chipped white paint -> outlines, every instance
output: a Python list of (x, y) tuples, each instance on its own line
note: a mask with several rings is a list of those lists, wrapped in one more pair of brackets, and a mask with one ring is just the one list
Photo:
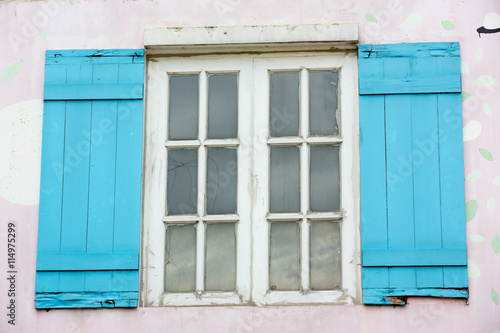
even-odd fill
[(311, 42), (315, 44), (315, 49), (328, 49), (334, 47), (339, 47), (345, 44), (351, 44), (351, 48), (358, 43), (358, 23), (343, 23), (339, 24), (284, 25), (268, 26), (233, 26), (201, 27), (186, 27), (182, 28), (176, 27), (151, 28), (145, 30), (144, 44), (148, 53), (174, 54), (224, 52), (236, 52), (282, 50), (309, 50)]
[(42, 100), (37, 99), (21, 102), (10, 105), (0, 110), (0, 196), (9, 201), (17, 204), (28, 205), (34, 205), (38, 204), (39, 194), (41, 151), (42, 117), (43, 104)]

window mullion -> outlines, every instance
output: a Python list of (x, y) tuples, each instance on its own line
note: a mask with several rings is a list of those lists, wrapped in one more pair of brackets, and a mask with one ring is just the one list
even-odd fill
[[(205, 216), (206, 188), (206, 150), (203, 142), (206, 140), (207, 130), (206, 121), (207, 123), (207, 94), (208, 90), (207, 83), (207, 75), (205, 71), (201, 71), (199, 78), (199, 124), (198, 133), (201, 144), (198, 153), (198, 193), (197, 206), (198, 216)], [(205, 237), (206, 228), (201, 218), (198, 222), (197, 235), (197, 241), (196, 276), (196, 291), (204, 291), (204, 281)]]
[[(306, 291), (309, 287), (309, 231), (307, 215), (309, 204), (309, 181), (308, 177), (309, 163), (309, 151), (308, 144), (304, 142), (301, 146), (300, 170), (301, 204), (301, 211), (304, 217), (301, 223), (301, 288)], [(303, 139), (307, 138), (309, 134), (309, 114), (308, 106), (309, 102), (308, 89), (308, 70), (304, 68), (301, 70), (300, 89), (300, 134)]]

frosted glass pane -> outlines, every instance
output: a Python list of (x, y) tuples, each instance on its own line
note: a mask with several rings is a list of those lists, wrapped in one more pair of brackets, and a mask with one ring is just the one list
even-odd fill
[(270, 290), (299, 290), (300, 284), (300, 233), (298, 223), (294, 222), (279, 222), (275, 223), (271, 223), (270, 242)]
[(228, 214), (237, 212), (237, 153), (236, 149), (228, 148), (207, 148), (207, 184), (206, 193), (207, 201), (206, 214)]
[(168, 149), (168, 156), (167, 189), (167, 215), (192, 214), (197, 213), (197, 184), (198, 154), (197, 149)]
[(168, 136), (170, 140), (178, 140), (197, 139), (198, 133), (198, 100), (199, 96), (198, 75), (175, 75), (169, 77), (169, 87)]
[(235, 223), (223, 223), (219, 224), (207, 224), (206, 235), (205, 279), (205, 290), (210, 291), (234, 291), (236, 288), (236, 246)]
[(310, 210), (314, 212), (328, 212), (340, 210), (340, 187), (339, 164), (339, 146), (310, 146)]
[(271, 147), (270, 160), (270, 212), (274, 213), (293, 212), (300, 212), (300, 155), (298, 147)]
[(341, 288), (341, 258), (340, 235), (340, 227), (339, 223), (329, 222), (312, 222), (310, 228), (310, 288), (314, 290), (329, 290)]
[(338, 107), (338, 96), (337, 92), (338, 82), (338, 72), (334, 71), (314, 71), (309, 73), (309, 100), (310, 122), (310, 133), (312, 136), (317, 135), (336, 135), (339, 133), (337, 117)]
[(270, 133), (271, 137), (294, 136), (298, 136), (299, 130), (299, 72), (283, 72), (279, 73), (270, 73)]
[(165, 290), (168, 292), (190, 292), (195, 291), (196, 271), (196, 229), (194, 225), (176, 225), (167, 227), (166, 233), (165, 270)]
[(214, 74), (209, 76), (208, 83), (208, 139), (237, 138), (238, 134), (238, 78), (237, 74)]

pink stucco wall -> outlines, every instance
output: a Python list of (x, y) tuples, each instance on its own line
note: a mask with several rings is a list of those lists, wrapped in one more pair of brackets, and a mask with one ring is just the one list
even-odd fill
[[(476, 29), (483, 26), (500, 28), (500, 1), (496, 0), (255, 0), (142, 0), (132, 1), (120, 0), (98, 1), (73, 0), (69, 1), (4, 1), (0, 3), (0, 240), (3, 257), (0, 261), (0, 332), (97, 332), (104, 331), (131, 332), (315, 332), (500, 332), (500, 307), (497, 296), (500, 291), (500, 207), (495, 208), (496, 200), (500, 200), (500, 66), (500, 33), (478, 36)], [(335, 22), (358, 22), (360, 29), (360, 43), (443, 41), (459, 41), (461, 47), (464, 99), (463, 108), (466, 198), (470, 220), (467, 224), (470, 294), (469, 305), (462, 300), (446, 300), (426, 298), (411, 298), (405, 308), (370, 306), (306, 306), (268, 307), (141, 308), (126, 310), (69, 310), (35, 311), (34, 296), (40, 159), (44, 53), (46, 49), (109, 48), (143, 48), (143, 28), (157, 26), (192, 26), (330, 23)], [(6, 251), (7, 223), (12, 220), (17, 222), (17, 260), (18, 266), (16, 327), (7, 323), (7, 260)]]

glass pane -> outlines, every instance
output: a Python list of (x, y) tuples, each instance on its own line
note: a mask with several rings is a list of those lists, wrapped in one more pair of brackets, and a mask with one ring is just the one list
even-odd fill
[(174, 226), (168, 226), (166, 230), (165, 272), (165, 290), (168, 292), (190, 292), (195, 291), (196, 287), (196, 229), (195, 225), (176, 225)]
[(206, 191), (207, 201), (206, 214), (221, 214), (236, 213), (237, 209), (237, 153), (236, 149), (228, 148), (207, 148), (207, 186)]
[(300, 174), (299, 147), (271, 147), (270, 180), (270, 212), (274, 213), (293, 212), (300, 212)]
[(198, 100), (199, 96), (198, 75), (172, 75), (169, 80), (169, 117), (168, 121), (169, 125), (168, 131), (170, 140), (180, 140), (197, 139), (198, 133)]
[(234, 291), (236, 288), (236, 246), (235, 223), (222, 223), (218, 224), (207, 224), (206, 235), (205, 279), (205, 290), (210, 291)]
[(269, 275), (270, 281), (270, 290), (298, 290), (300, 286), (300, 234), (298, 222), (277, 222), (271, 223), (270, 242), (270, 271)]
[(168, 156), (167, 189), (167, 215), (192, 214), (197, 214), (197, 180), (198, 158), (197, 149), (168, 149)]
[(283, 72), (279, 73), (270, 73), (270, 133), (271, 137), (293, 136), (298, 136), (299, 132), (299, 72)]
[(339, 164), (339, 146), (310, 146), (310, 210), (313, 212), (327, 212), (340, 210), (340, 187)]
[(309, 73), (309, 100), (310, 122), (310, 135), (336, 135), (339, 133), (337, 116), (338, 108), (338, 97), (337, 93), (338, 81), (338, 72), (334, 71), (314, 71)]
[(237, 74), (215, 74), (209, 76), (208, 83), (208, 139), (237, 138), (238, 134), (238, 78)]
[(310, 288), (314, 290), (324, 290), (339, 289), (341, 286), (341, 258), (340, 235), (340, 227), (339, 223), (325, 222), (312, 222), (310, 228)]

